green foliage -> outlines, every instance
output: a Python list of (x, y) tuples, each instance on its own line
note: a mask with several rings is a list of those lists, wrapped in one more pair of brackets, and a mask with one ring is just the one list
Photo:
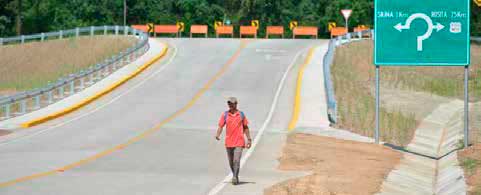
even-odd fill
[(471, 175), (474, 174), (475, 171), (480, 164), (479, 160), (478, 160), (471, 158), (465, 158), (467, 159), (463, 159), (460, 164), (467, 173)]
[[(373, 27), (374, 0), (287, 0), (126, 0), (128, 9), (127, 24), (143, 24), (151, 22), (161, 24), (171, 24), (177, 21), (183, 21), (187, 27), (191, 24), (207, 24), (213, 28), (213, 21), (228, 19), (235, 25), (248, 25), (253, 18), (261, 21), (260, 36), (264, 35), (265, 26), (272, 25), (280, 25), (287, 26), (291, 20), (296, 20), (302, 25), (313, 25), (319, 27), (321, 36), (327, 36), (327, 22), (335, 22), (340, 26), (344, 26), (344, 19), (340, 13), (340, 9), (353, 9), (353, 13), (349, 21), (350, 29), (361, 24)], [(18, 11), (22, 19), (22, 33), (27, 34), (92, 25), (123, 25), (123, 0), (0, 0), (0, 37), (11, 36), (15, 34), (16, 16)], [(472, 13), (471, 17), (472, 35), (481, 37), (481, 9), (472, 2)], [(22, 5), (19, 10), (17, 1), (21, 1)]]

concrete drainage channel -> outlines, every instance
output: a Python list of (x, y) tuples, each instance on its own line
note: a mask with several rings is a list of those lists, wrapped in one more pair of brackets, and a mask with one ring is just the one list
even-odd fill
[(442, 194), (466, 194), (467, 188), (463, 171), (459, 165), (456, 149), (459, 147), (459, 142), (463, 137), (463, 102), (459, 100), (455, 100), (441, 105), (422, 121), (415, 134), (414, 138), (407, 147), (407, 150), (413, 153), (405, 153), (400, 163), (395, 169), (391, 171), (382, 185), (381, 190), (378, 194)]

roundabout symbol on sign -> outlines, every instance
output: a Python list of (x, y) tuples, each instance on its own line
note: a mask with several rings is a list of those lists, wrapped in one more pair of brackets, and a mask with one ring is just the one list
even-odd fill
[(417, 51), (423, 51), (423, 41), (431, 37), (434, 28), (436, 31), (437, 32), (445, 28), (442, 24), (438, 23), (434, 26), (433, 23), (430, 17), (423, 13), (415, 13), (410, 16), (406, 21), (405, 25), (402, 25), (402, 23), (398, 23), (398, 24), (394, 26), (394, 28), (401, 32), (404, 30), (410, 29), (411, 24), (413, 20), (418, 19), (422, 19), (427, 23), (428, 27), (428, 28), (425, 34), (417, 37)]

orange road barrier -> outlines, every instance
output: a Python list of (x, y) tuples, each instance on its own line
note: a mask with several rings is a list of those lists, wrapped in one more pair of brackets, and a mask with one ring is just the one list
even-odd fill
[(347, 29), (344, 27), (335, 27), (331, 29), (331, 38), (338, 36), (340, 36), (346, 34), (347, 34)]
[(179, 35), (179, 31), (177, 25), (155, 25), (154, 30), (154, 35), (156, 35), (158, 33), (172, 34), (176, 34), (177, 38)]
[(218, 26), (216, 30), (216, 36), (218, 39), (219, 35), (228, 34), (226, 35), (231, 35), (231, 37), (234, 37), (233, 28), (233, 26)]
[[(362, 32), (368, 30), (369, 30), (371, 29), (366, 26), (359, 26), (354, 28), (354, 32), (358, 33), (359, 38), (364, 37), (364, 34)], [(366, 35), (366, 37), (370, 37), (370, 33), (365, 34)]]
[(367, 30), (369, 30), (369, 28), (365, 27), (355, 27), (354, 30), (354, 32), (361, 32)]
[(293, 29), (293, 38), (298, 35), (308, 35), (315, 36), (317, 40), (318, 36), (318, 28), (314, 26), (298, 26)]
[(253, 38), (257, 38), (257, 27), (253, 26), (240, 26), (240, 38), (242, 38), (242, 35), (251, 35), (255, 37)]
[(192, 35), (195, 34), (205, 34), (206, 39), (208, 35), (208, 26), (206, 25), (191, 25), (190, 30), (190, 36), (192, 39)]
[(146, 25), (131, 25), (132, 28), (138, 30), (142, 31), (146, 33), (148, 33), (148, 26)]
[(270, 37), (268, 36), (271, 35), (281, 35), (282, 38), (284, 38), (284, 27), (282, 26), (267, 26), (266, 31), (266, 38)]

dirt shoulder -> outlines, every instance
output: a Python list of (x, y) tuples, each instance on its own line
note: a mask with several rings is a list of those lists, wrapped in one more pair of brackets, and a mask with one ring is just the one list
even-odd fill
[(481, 194), (481, 144), (476, 144), (464, 150), (458, 152), (460, 165), (463, 167), (464, 172), (466, 180), (466, 182), (468, 185), (468, 194)]
[(288, 136), (280, 161), (279, 169), (290, 171), (312, 171), (310, 175), (285, 181), (274, 185), (264, 190), (266, 195), (308, 194), (372, 194), (378, 192), (384, 179), (388, 174), (400, 161), (402, 154), (383, 146), (365, 143), (356, 142), (306, 134), (295, 133)]

